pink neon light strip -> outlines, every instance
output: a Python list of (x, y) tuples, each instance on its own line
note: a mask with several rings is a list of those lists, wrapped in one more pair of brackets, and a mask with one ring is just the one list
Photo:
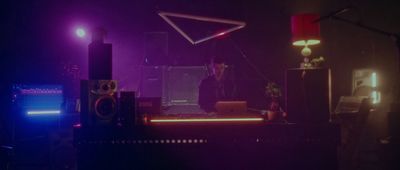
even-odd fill
[[(192, 15), (175, 13), (167, 12), (159, 12), (158, 14), (170, 25), (179, 33), (190, 42), (193, 44), (197, 44), (208, 40), (228, 33), (242, 28), (245, 27), (246, 23), (244, 22), (231, 20), (218, 18), (214, 18), (201, 16)], [(206, 37), (198, 40), (194, 40), (188, 35), (178, 26), (168, 18), (168, 16), (173, 17), (189, 19), (208, 22), (222, 23), (235, 25), (237, 25), (229, 29)]]
[(153, 123), (169, 123), (190, 122), (254, 122), (263, 121), (263, 118), (205, 118), (203, 119), (151, 119), (150, 122)]

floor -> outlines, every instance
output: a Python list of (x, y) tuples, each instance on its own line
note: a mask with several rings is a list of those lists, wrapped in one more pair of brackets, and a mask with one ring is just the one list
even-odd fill
[[(17, 128), (15, 137), (17, 138), (16, 143), (12, 145), (13, 149), (2, 148), (0, 169), (21, 170), (29, 169), (32, 170), (73, 170), (77, 168), (76, 163), (76, 151), (73, 146), (72, 142), (73, 138), (72, 130), (71, 126), (79, 121), (79, 115), (75, 114), (63, 117), (63, 121), (59, 119), (48, 120), (44, 122), (33, 121), (25, 122), (25, 127), (32, 126), (36, 128), (29, 128), (31, 131), (25, 131)], [(376, 123), (377, 116), (382, 117), (376, 113), (372, 113), (363, 120), (364, 122), (357, 120), (348, 120), (349, 122), (342, 122), (342, 135), (346, 136), (342, 141), (342, 145), (338, 147), (338, 157), (340, 170), (352, 170), (356, 169), (365, 170), (372, 170), (391, 169), (389, 162), (390, 156), (388, 152), (387, 145), (384, 144), (385, 140), (385, 136), (378, 136), (382, 133), (377, 132)], [(188, 107), (195, 112), (199, 108)], [(180, 108), (168, 108), (171, 110), (180, 110)]]

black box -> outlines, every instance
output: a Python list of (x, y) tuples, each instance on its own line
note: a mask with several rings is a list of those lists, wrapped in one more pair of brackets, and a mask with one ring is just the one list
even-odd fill
[(299, 69), (288, 69), (286, 72), (286, 108), (288, 115), (288, 122), (293, 123), (328, 123), (330, 118), (331, 102), (331, 86), (330, 69), (325, 68)]
[(89, 57), (88, 61), (89, 65), (89, 79), (92, 80), (108, 80), (112, 79), (112, 44), (108, 44), (97, 42), (92, 42), (89, 46)]

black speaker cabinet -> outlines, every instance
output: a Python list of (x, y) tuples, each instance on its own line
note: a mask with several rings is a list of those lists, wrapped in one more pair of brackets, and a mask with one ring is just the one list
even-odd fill
[(136, 99), (135, 92), (133, 91), (122, 91), (120, 92), (119, 105), (119, 118), (122, 125), (123, 126), (132, 126), (135, 124), (136, 116), (136, 108), (135, 97)]
[(329, 122), (330, 117), (331, 99), (331, 89), (330, 84), (331, 80), (330, 75), (330, 69), (326, 68), (314, 68), (310, 69), (288, 69), (286, 72), (286, 109), (288, 114), (287, 118), (289, 123), (302, 123), (306, 124), (310, 123), (315, 124), (321, 123), (325, 123)]
[(113, 80), (81, 80), (81, 111), (80, 115), (81, 119), (81, 126), (95, 126), (110, 125), (114, 125), (117, 120), (117, 81)]
[(89, 46), (89, 79), (92, 80), (108, 80), (112, 79), (112, 44), (108, 44), (100, 42), (92, 42)]

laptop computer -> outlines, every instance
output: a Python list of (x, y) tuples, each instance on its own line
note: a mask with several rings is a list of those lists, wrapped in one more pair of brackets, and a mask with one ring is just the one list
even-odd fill
[(161, 114), (161, 97), (140, 97), (138, 98), (137, 99), (137, 112), (139, 115), (148, 114)]
[(247, 101), (218, 101), (215, 106), (218, 114), (245, 114), (247, 111)]

